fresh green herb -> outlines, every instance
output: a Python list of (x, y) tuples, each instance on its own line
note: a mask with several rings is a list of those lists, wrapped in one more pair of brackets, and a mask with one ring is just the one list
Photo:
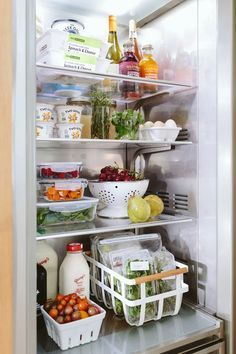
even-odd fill
[(127, 139), (134, 140), (138, 138), (138, 133), (139, 125), (144, 123), (144, 118), (142, 114), (138, 111), (132, 110), (133, 109), (129, 109), (122, 112), (114, 112), (112, 115), (112, 123), (115, 127), (116, 131), (116, 139)]
[[(132, 271), (130, 265), (131, 261), (128, 261), (126, 267), (126, 272), (125, 276), (129, 279), (134, 279), (138, 277), (147, 276), (153, 274), (152, 270), (151, 269), (151, 265), (149, 266), (149, 270), (136, 271)], [(137, 300), (141, 298), (141, 286), (139, 285), (130, 285), (126, 286), (126, 298), (129, 300)], [(129, 307), (128, 310), (129, 321), (133, 323), (138, 322), (140, 319), (141, 306), (135, 306), (133, 307)], [(155, 303), (147, 303), (145, 309), (145, 319), (150, 319), (154, 317), (155, 315)], [(152, 282), (145, 282), (146, 297), (149, 297), (155, 295), (154, 287)], [(136, 261), (140, 261), (138, 260), (133, 260)]]
[(96, 88), (91, 92), (90, 99), (92, 110), (92, 119), (91, 132), (92, 138), (104, 139), (108, 139), (109, 137), (110, 119), (110, 107), (112, 103), (110, 99), (107, 94), (100, 89)]
[[(157, 280), (157, 294), (164, 293), (171, 291), (175, 289), (175, 280), (170, 279), (168, 280)], [(174, 312), (175, 308), (176, 297), (174, 296), (164, 299), (163, 306), (163, 315), (168, 314), (170, 314)], [(163, 264), (165, 263), (159, 261), (158, 258), (155, 258), (156, 264), (156, 269), (157, 273), (161, 273), (163, 271), (166, 264)]]

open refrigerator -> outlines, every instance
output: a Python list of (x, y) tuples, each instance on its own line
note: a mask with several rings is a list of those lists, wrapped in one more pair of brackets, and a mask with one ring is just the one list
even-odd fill
[[(106, 1), (85, 1), (43, 0), (31, 1), (24, 0), (15, 2), (14, 24), (15, 28), (14, 46), (15, 64), (14, 131), (15, 235), (15, 353), (59, 353), (60, 350), (44, 331), (36, 332), (35, 313), (36, 275), (35, 270), (36, 240), (46, 239), (62, 260), (66, 244), (73, 241), (83, 242), (89, 250), (89, 235), (112, 234), (119, 231), (130, 230), (139, 233), (159, 232), (165, 245), (177, 259), (188, 266), (190, 272), (184, 277), (189, 289), (179, 314), (135, 328), (116, 318), (113, 312), (108, 312), (98, 340), (69, 350), (65, 353), (196, 353), (234, 353), (233, 338), (233, 170), (233, 89), (231, 84), (233, 75), (233, 26), (231, 1), (201, 0), (137, 1), (110, 3)], [(136, 19), (139, 30), (139, 42), (151, 42), (155, 49), (154, 54), (161, 68), (160, 79), (156, 83), (158, 90), (154, 95), (131, 101), (123, 100), (115, 94), (114, 99), (121, 108), (131, 107), (142, 110), (146, 120), (173, 118), (182, 130), (176, 142), (169, 144), (138, 140), (130, 141), (88, 139), (73, 141), (46, 138), (35, 140), (35, 115), (37, 96), (36, 88), (38, 79), (46, 83), (53, 79), (59, 83), (77, 83), (89, 87), (94, 83), (109, 80), (119, 86), (123, 79), (119, 74), (84, 72), (42, 64), (36, 65), (36, 15), (40, 17), (42, 26), (45, 31), (56, 18), (74, 18), (83, 22), (87, 30), (86, 35), (107, 39), (107, 17), (113, 9), (118, 18), (118, 31), (121, 43), (128, 35), (127, 23), (131, 17)], [(84, 165), (84, 176), (91, 180), (101, 168), (114, 162), (125, 168), (133, 167), (141, 169), (150, 181), (148, 192), (159, 195), (164, 201), (166, 211), (158, 220), (142, 223), (131, 223), (126, 219), (106, 219), (97, 217), (94, 222), (79, 226), (50, 228), (44, 235), (36, 232), (36, 163), (53, 161), (82, 161)], [(146, 80), (130, 79), (142, 84)]]

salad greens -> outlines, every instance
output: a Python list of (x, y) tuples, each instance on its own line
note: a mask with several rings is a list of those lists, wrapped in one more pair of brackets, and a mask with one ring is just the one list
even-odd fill
[(40, 226), (45, 226), (72, 223), (83, 222), (92, 220), (94, 216), (94, 206), (89, 208), (77, 211), (69, 212), (58, 212), (52, 211), (48, 208), (38, 208), (37, 211), (37, 225)]
[[(134, 279), (138, 277), (148, 276), (149, 275), (153, 274), (150, 263), (149, 264), (149, 269), (147, 270), (143, 270), (135, 271), (131, 270), (131, 265), (130, 267), (131, 262), (135, 261), (139, 261), (139, 259), (135, 260), (129, 261), (126, 263), (126, 267), (125, 276), (129, 279)], [(129, 300), (139, 300), (141, 297), (141, 286), (139, 285), (127, 285), (126, 288), (126, 298)], [(129, 321), (133, 323), (139, 322), (140, 318), (141, 306), (136, 306), (132, 307), (129, 307), (128, 310)], [(155, 316), (156, 308), (154, 301), (153, 303), (147, 303), (145, 309), (145, 319), (151, 319)], [(146, 297), (149, 297), (155, 295), (154, 287), (153, 282), (145, 282)]]
[(112, 115), (112, 120), (111, 118), (112, 123), (115, 127), (116, 131), (116, 139), (127, 139), (134, 140), (138, 138), (138, 133), (139, 125), (144, 123), (144, 118), (142, 114), (138, 111), (136, 111), (132, 109), (129, 109), (122, 112), (114, 112)]

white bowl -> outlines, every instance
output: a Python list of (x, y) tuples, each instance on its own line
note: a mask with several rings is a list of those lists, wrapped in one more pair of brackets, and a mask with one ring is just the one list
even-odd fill
[(36, 108), (36, 121), (45, 122), (51, 122), (55, 120), (54, 115), (53, 117), (53, 112), (54, 106), (49, 104), (41, 103), (37, 103)]
[(143, 127), (145, 128), (139, 128), (139, 139), (142, 140), (150, 140), (158, 142), (164, 142), (162, 143), (169, 142), (174, 142), (176, 139), (181, 129), (182, 128), (177, 128), (157, 127), (153, 127), (147, 128)]
[(82, 132), (83, 124), (74, 124), (70, 123), (66, 124), (67, 123), (62, 123), (56, 125), (58, 129), (58, 137), (64, 139), (77, 140), (81, 138)]
[(93, 196), (97, 198), (106, 206), (104, 209), (97, 211), (97, 214), (102, 217), (113, 218), (128, 218), (127, 209), (128, 199), (134, 195), (142, 197), (148, 189), (149, 180), (145, 179), (146, 180), (134, 181), (121, 181), (117, 182), (113, 181), (107, 182), (97, 181), (89, 181), (88, 185), (90, 191)]
[(80, 123), (81, 113), (83, 109), (83, 107), (82, 106), (70, 105), (66, 105), (62, 106), (58, 105), (56, 108), (56, 110), (59, 124), (60, 123), (70, 123), (68, 124), (74, 123), (72, 124)]
[(39, 138), (53, 138), (53, 133), (55, 124), (51, 122), (38, 122), (37, 120), (36, 125), (36, 137)]

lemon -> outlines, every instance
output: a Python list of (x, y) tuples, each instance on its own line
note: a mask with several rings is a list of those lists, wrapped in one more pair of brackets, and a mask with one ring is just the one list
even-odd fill
[(149, 203), (148, 203), (142, 198), (138, 196), (133, 196), (135, 197), (130, 197), (128, 201), (128, 215), (131, 221), (135, 223), (142, 222), (146, 222), (150, 217), (151, 213), (151, 209)]
[(156, 195), (149, 195), (144, 198), (144, 199), (149, 205), (151, 209), (151, 217), (154, 217), (159, 215), (163, 212), (164, 208), (164, 204), (161, 198)]

